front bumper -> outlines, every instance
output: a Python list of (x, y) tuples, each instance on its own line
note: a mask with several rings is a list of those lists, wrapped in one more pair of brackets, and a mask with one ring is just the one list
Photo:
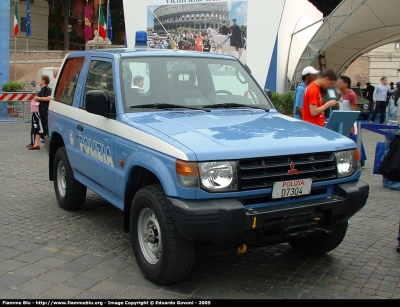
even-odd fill
[(181, 236), (188, 239), (219, 244), (242, 242), (250, 243), (255, 242), (266, 244), (273, 244), (287, 241), (290, 237), (300, 234), (311, 232), (315, 229), (331, 230), (339, 222), (344, 222), (365, 206), (369, 192), (369, 186), (362, 181), (358, 180), (335, 186), (335, 195), (328, 197), (294, 203), (276, 205), (253, 209), (248, 209), (237, 199), (192, 200), (185, 200), (168, 198), (171, 213), (178, 231)]

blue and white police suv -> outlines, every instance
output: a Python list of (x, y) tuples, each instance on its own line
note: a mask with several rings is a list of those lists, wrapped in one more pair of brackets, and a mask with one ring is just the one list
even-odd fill
[(360, 162), (355, 143), (348, 138), (326, 129), (285, 116), (276, 111), (263, 90), (255, 81), (248, 67), (233, 57), (198, 52), (165, 50), (146, 50), (146, 33), (141, 32), (136, 35), (138, 48), (73, 52), (66, 56), (50, 103), (49, 118), (50, 137), (46, 139), (49, 156), (49, 175), (54, 184), (57, 201), (62, 208), (68, 210), (78, 209), (85, 203), (86, 191), (89, 188), (124, 212), (125, 229), (130, 231), (133, 251), (140, 269), (148, 279), (158, 284), (165, 284), (179, 281), (189, 274), (194, 263), (196, 242), (202, 242), (233, 246), (240, 254), (249, 249), (288, 241), (295, 249), (308, 254), (323, 254), (336, 248), (345, 236), (349, 219), (366, 204), (370, 187), (361, 180)]

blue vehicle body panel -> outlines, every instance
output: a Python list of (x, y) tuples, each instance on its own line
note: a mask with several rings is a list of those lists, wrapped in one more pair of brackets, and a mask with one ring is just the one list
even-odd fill
[[(125, 57), (146, 56), (160, 56), (160, 51), (136, 51), (121, 49), (111, 50), (76, 52), (69, 57), (86, 57), (76, 88), (72, 107), (77, 114), (94, 120), (97, 115), (91, 114), (81, 109), (85, 84), (91, 60), (105, 60), (113, 63), (114, 88), (117, 118), (107, 120), (107, 128), (97, 127), (64, 115), (49, 111), (50, 134), (59, 133), (64, 141), (75, 178), (123, 211), (126, 185), (131, 178), (132, 171), (137, 167), (145, 168), (155, 174), (161, 183), (167, 196), (172, 198), (193, 200), (198, 199), (212, 199), (233, 198), (240, 199), (253, 198), (270, 195), (273, 190), (267, 189), (219, 193), (210, 193), (198, 188), (189, 189), (179, 186), (176, 179), (175, 166), (177, 158), (137, 143), (117, 134), (113, 123), (126, 125), (155, 137), (184, 153), (189, 161), (203, 161), (232, 160), (323, 152), (332, 152), (356, 148), (355, 143), (349, 139), (329, 130), (284, 116), (274, 110), (268, 111), (252, 109), (236, 109), (214, 110), (210, 112), (196, 111), (157, 111), (124, 113), (121, 83), (120, 59)], [(352, 177), (313, 184), (313, 188), (327, 188), (327, 192), (323, 195), (304, 197), (303, 200), (310, 200), (333, 195), (335, 185), (361, 178), (358, 170)], [(220, 55), (191, 52), (162, 51), (162, 55), (170, 56), (210, 57), (237, 60), (232, 57), (228, 57)], [(277, 201), (248, 206), (249, 209), (276, 205), (283, 201)], [(108, 163), (94, 157), (93, 151), (102, 152)], [(83, 132), (77, 129), (78, 125), (84, 126)], [(284, 199), (288, 203), (297, 201)]]
[(356, 147), (355, 143), (348, 138), (336, 133), (302, 121), (298, 121), (272, 110), (268, 113), (262, 111), (246, 109), (242, 110), (215, 110), (209, 113), (199, 112), (164, 112), (127, 114), (133, 122), (149, 126), (190, 148), (196, 155), (198, 161), (228, 160), (285, 155), (301, 154), (313, 152), (330, 152), (351, 149)]

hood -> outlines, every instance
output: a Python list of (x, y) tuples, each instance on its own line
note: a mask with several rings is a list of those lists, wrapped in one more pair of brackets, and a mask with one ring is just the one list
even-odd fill
[(215, 110), (211, 112), (185, 111), (146, 113), (146, 116), (142, 113), (127, 114), (134, 123), (143, 124), (162, 133), (180, 143), (194, 153), (199, 161), (242, 159), (246, 158), (324, 152), (329, 152), (356, 148), (355, 143), (348, 138), (327, 129), (282, 115), (274, 110), (268, 113), (257, 110)]

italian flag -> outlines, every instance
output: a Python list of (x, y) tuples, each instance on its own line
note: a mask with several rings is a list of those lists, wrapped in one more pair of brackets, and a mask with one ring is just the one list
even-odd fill
[(18, 36), (17, 35), (19, 31), (19, 24), (18, 9), (17, 2), (15, 3), (14, 18), (14, 36)]
[(106, 30), (107, 28), (103, 12), (102, 6), (100, 3), (99, 8), (99, 36), (103, 38), (104, 39), (106, 39)]

